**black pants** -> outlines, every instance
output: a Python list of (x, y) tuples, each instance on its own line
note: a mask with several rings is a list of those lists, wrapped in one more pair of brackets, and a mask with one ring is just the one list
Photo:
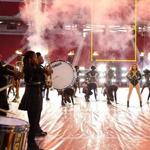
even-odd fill
[(110, 103), (110, 101), (114, 101), (114, 99), (117, 104), (117, 93), (118, 87), (115, 85), (107, 85), (105, 88), (104, 92), (104, 96), (106, 93), (107, 98), (107, 102)]
[[(7, 92), (8, 91), (4, 90), (0, 92), (0, 108), (5, 110), (9, 110), (9, 105), (7, 99)], [(6, 116), (7, 114), (4, 112), (0, 112), (1, 117), (2, 116)]]
[(29, 111), (28, 112), (28, 116), (30, 127), (28, 137), (28, 144), (31, 144), (35, 142), (34, 140), (35, 136), (35, 134), (40, 130), (39, 121), (40, 123), (41, 110), (35, 111), (31, 111), (33, 110)]
[(50, 98), (49, 97), (49, 89), (51, 88), (47, 87), (46, 88), (46, 99)]
[(92, 96), (92, 90), (94, 90), (94, 94), (96, 101), (97, 99), (97, 84), (95, 83), (89, 83), (87, 87), (88, 88), (87, 92), (85, 96), (86, 98), (86, 100), (87, 102), (90, 96), (91, 94)]

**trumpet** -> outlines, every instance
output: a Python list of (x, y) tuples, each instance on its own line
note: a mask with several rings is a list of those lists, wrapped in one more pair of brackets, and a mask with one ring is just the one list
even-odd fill
[(45, 86), (48, 88), (52, 87), (52, 77), (51, 75), (53, 72), (52, 68), (49, 62), (47, 65), (45, 65), (44, 69), (45, 67), (45, 74), (44, 72), (45, 80)]

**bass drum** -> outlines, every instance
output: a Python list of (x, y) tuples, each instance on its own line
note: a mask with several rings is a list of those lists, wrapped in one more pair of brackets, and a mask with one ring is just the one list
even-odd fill
[(76, 77), (76, 74), (71, 64), (68, 62), (61, 60), (57, 61), (53, 62), (52, 61), (51, 66), (53, 70), (52, 77), (52, 85), (55, 89), (60, 90), (62, 90), (68, 87), (73, 85), (75, 81)]
[(29, 126), (27, 122), (26, 121), (15, 118), (4, 117), (0, 116), (0, 150), (26, 150), (27, 146), (27, 133), (28, 135)]

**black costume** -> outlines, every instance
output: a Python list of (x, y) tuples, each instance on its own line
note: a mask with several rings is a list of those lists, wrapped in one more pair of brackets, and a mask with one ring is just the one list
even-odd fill
[(117, 105), (117, 92), (118, 88), (117, 85), (109, 85), (109, 87), (106, 83), (104, 86), (105, 86), (104, 89), (103, 95), (105, 96), (106, 94), (107, 98), (107, 103), (110, 104), (111, 104), (110, 101), (114, 101), (114, 99)]
[(61, 95), (62, 96), (61, 105), (64, 106), (66, 106), (64, 105), (68, 102), (71, 103), (71, 101), (73, 105), (74, 103), (74, 99), (73, 98), (75, 91), (73, 87), (68, 87), (63, 90), (56, 90), (58, 91), (58, 95)]
[(106, 78), (107, 85), (110, 85), (108, 86), (112, 85), (112, 80), (114, 77), (114, 72), (110, 67), (107, 71)]
[(38, 133), (40, 129), (39, 124), (42, 108), (42, 104), (43, 102), (41, 88), (42, 82), (41, 84), (42, 74), (42, 70), (39, 65), (35, 65), (33, 66), (31, 65), (23, 69), (24, 73), (24, 78), (26, 86), (25, 88), (25, 92), (21, 101), (20, 106), (19, 104), (19, 109), (23, 110), (27, 110), (30, 126), (30, 128), (28, 136), (28, 144), (31, 148), (32, 150), (32, 143), (35, 148), (35, 143), (34, 139), (36, 135), (37, 131)]
[[(0, 62), (0, 88), (3, 88), (1, 87), (7, 86), (8, 83), (7, 78), (8, 75), (13, 76), (14, 74), (15, 73), (11, 70), (10, 70), (8, 66), (6, 65), (1, 61)], [(9, 108), (9, 106), (7, 100), (7, 89), (6, 89), (0, 92), (0, 108), (3, 109), (8, 110)], [(6, 113), (0, 112), (0, 115), (4, 115), (5, 117)]]
[(104, 95), (106, 94), (107, 98), (107, 104), (111, 104), (110, 100), (111, 101), (114, 101), (114, 98), (117, 104), (117, 95), (116, 95), (118, 87), (117, 86), (112, 84), (112, 80), (114, 77), (114, 72), (110, 67), (110, 65), (108, 69), (107, 68), (106, 79), (106, 84), (103, 86), (105, 86)]
[(142, 88), (141, 93), (142, 93), (145, 87), (150, 87), (150, 71), (148, 70), (144, 70), (144, 74), (142, 76), (146, 77), (145, 78), (145, 82)]
[(80, 68), (77, 66), (75, 66), (76, 72), (76, 79), (74, 85), (75, 90), (74, 95), (76, 93), (77, 89), (78, 87), (79, 89), (79, 94), (80, 92), (80, 80), (79, 73), (80, 75), (80, 70), (77, 70)]
[(138, 71), (134, 74), (133, 72), (129, 72), (127, 75), (127, 78), (129, 81), (133, 86), (136, 86), (141, 78), (142, 77), (140, 72)]
[(97, 99), (97, 79), (99, 75), (99, 73), (94, 69), (96, 69), (93, 65), (91, 68), (92, 70), (87, 73), (86, 76), (87, 84), (88, 82), (87, 89), (88, 89), (85, 96), (86, 101), (89, 101), (89, 96), (92, 95), (92, 91), (90, 90), (94, 90), (94, 94), (96, 101)]
[(148, 87), (149, 91), (148, 98), (147, 97), (147, 102), (149, 102), (150, 94), (150, 70), (147, 70), (147, 69), (143, 71), (144, 73), (145, 74), (141, 75), (145, 77), (145, 82), (142, 87), (141, 93), (141, 95), (145, 87)]

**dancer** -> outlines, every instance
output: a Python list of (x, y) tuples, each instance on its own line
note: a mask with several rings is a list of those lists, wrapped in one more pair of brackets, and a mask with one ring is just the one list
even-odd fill
[(114, 77), (114, 72), (109, 65), (107, 68), (106, 77), (107, 84), (110, 85), (108, 86), (112, 85), (112, 80)]
[[(107, 93), (105, 93), (107, 97), (107, 104), (111, 104), (111, 101), (114, 101), (114, 97), (116, 97), (115, 100), (117, 104), (117, 100), (116, 93), (118, 88), (114, 85), (112, 85), (112, 80), (114, 77), (114, 71), (110, 68), (112, 67), (108, 66), (106, 74), (106, 84), (104, 85), (105, 87), (105, 92)], [(113, 97), (113, 93), (114, 91), (114, 95)]]
[(74, 84), (75, 91), (74, 93), (75, 95), (78, 87), (79, 90), (79, 94), (80, 92), (80, 79), (79, 75), (80, 73), (79, 66), (75, 66), (76, 76), (77, 74), (76, 80)]
[(148, 87), (149, 92), (147, 100), (147, 103), (149, 103), (150, 93), (150, 70), (146, 69), (143, 71), (144, 73), (145, 74), (141, 75), (145, 77), (145, 82), (142, 87), (141, 93), (142, 95), (142, 93), (144, 89), (144, 88)]
[(98, 80), (99, 74), (96, 70), (96, 67), (95, 66), (91, 66), (91, 71), (90, 71), (86, 74), (86, 78), (88, 85), (87, 84), (87, 89), (88, 89), (85, 95), (85, 98), (88, 103), (89, 101), (89, 97), (92, 93), (91, 89), (92, 90), (94, 90), (94, 94), (96, 101), (97, 99), (97, 92)]
[(127, 101), (127, 107), (129, 107), (129, 102), (132, 91), (135, 86), (140, 102), (140, 107), (142, 107), (142, 100), (140, 92), (140, 86), (139, 81), (141, 78), (141, 74), (138, 68), (137, 64), (133, 64), (130, 68), (130, 69), (127, 75), (127, 79), (129, 80), (129, 91)]
[(104, 88), (103, 95), (105, 96), (106, 94), (107, 98), (107, 104), (111, 104), (110, 100), (111, 101), (114, 101), (115, 99), (115, 103), (118, 104), (117, 101), (117, 94), (118, 86), (116, 85), (109, 85), (109, 86), (106, 84), (104, 84)]
[(46, 68), (44, 69), (51, 71), (51, 74), (46, 74), (48, 73), (43, 74), (45, 75), (45, 86), (46, 96), (46, 100), (50, 100), (49, 95), (49, 91), (51, 87), (52, 89), (52, 79), (51, 75), (53, 72), (52, 67), (51, 69), (50, 63), (44, 67)]

